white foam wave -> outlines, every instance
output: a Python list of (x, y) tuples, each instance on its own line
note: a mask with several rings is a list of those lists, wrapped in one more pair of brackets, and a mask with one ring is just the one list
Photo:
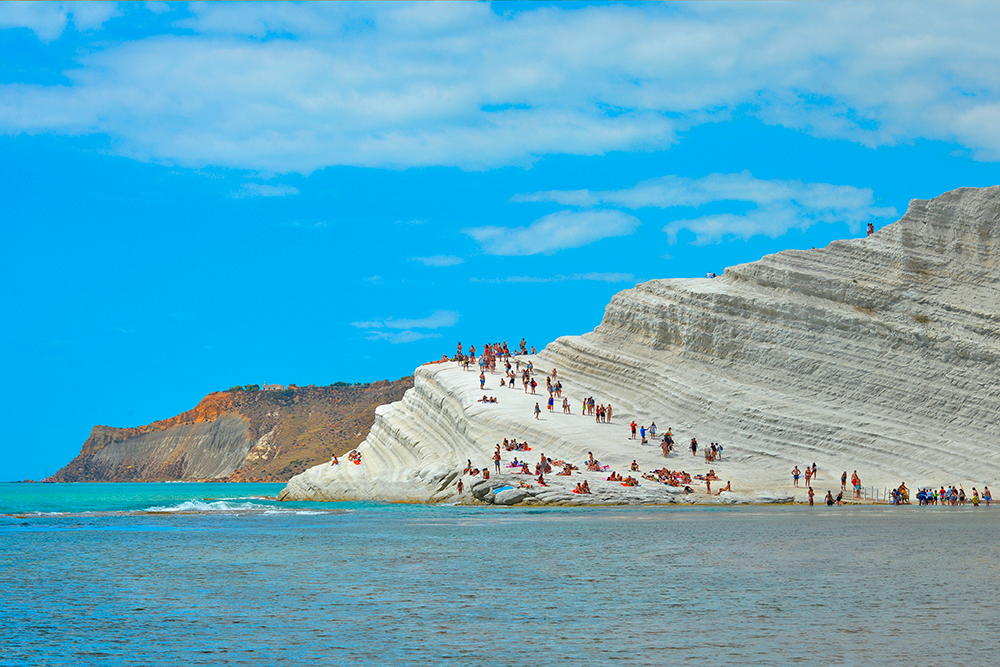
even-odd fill
[(237, 503), (223, 501), (207, 502), (199, 500), (190, 500), (171, 506), (155, 506), (147, 508), (143, 511), (154, 513), (176, 513), (189, 512), (193, 513), (210, 512), (242, 512), (268, 510), (269, 506), (251, 502)]

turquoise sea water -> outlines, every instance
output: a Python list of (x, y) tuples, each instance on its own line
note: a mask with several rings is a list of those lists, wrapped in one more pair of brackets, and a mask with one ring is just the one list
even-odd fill
[(0, 485), (0, 665), (14, 665), (545, 664), (725, 664), (736, 665), (929, 663), (990, 664), (1000, 628), (993, 606), (1000, 577), (996, 556), (1000, 511), (995, 507), (801, 507), (519, 508), (310, 503), (278, 504), (261, 497), (275, 494), (281, 485), (121, 484), (95, 485)]

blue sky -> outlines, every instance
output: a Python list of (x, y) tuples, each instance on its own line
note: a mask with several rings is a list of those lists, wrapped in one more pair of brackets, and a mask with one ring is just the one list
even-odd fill
[(994, 35), (1000, 7), (990, 3), (512, 4), (348, 4), (0, 3), (0, 199), (4, 372), (0, 479), (38, 478), (69, 462), (95, 424), (135, 426), (188, 410), (207, 392), (248, 383), (328, 384), (397, 378), (463, 343), (526, 339), (539, 348), (559, 336), (591, 331), (612, 294), (647, 279), (698, 276), (784, 249), (816, 247), (895, 221), (913, 198), (929, 198), (956, 187), (1000, 185), (1000, 48)]

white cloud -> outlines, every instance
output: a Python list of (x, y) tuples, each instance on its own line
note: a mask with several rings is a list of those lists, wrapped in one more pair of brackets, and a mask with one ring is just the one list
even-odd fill
[(388, 318), (384, 323), (386, 327), (391, 328), (406, 329), (417, 328), (434, 329), (454, 326), (459, 321), (459, 314), (453, 311), (436, 310), (430, 316), (419, 319), (400, 319)]
[(434, 255), (436, 256), (422, 257), (413, 257), (409, 260), (423, 263), (425, 266), (434, 267), (443, 267), (452, 266), (464, 263), (463, 259), (459, 257), (451, 255)]
[(407, 343), (429, 338), (441, 338), (441, 333), (430, 333), (416, 332), (407, 330), (400, 332), (391, 332), (373, 331), (368, 333), (367, 340), (385, 340), (393, 344)]
[(485, 252), (495, 255), (512, 256), (524, 256), (542, 253), (549, 255), (563, 249), (580, 247), (605, 238), (628, 235), (634, 232), (640, 224), (637, 218), (619, 211), (597, 210), (593, 211), (561, 211), (547, 215), (534, 221), (527, 227), (512, 228), (487, 226), (462, 230), (481, 244)]
[(113, 2), (1, 2), (0, 7), (0, 28), (27, 28), (33, 31), (40, 41), (49, 42), (59, 38), (64, 31), (70, 19), (78, 31), (88, 31), (100, 29), (107, 20), (119, 13), (118, 4)]
[(578, 190), (541, 192), (519, 195), (514, 200), (566, 203), (573, 202), (580, 206), (611, 205), (632, 209), (647, 208), (696, 207), (715, 202), (750, 202), (758, 207), (745, 214), (714, 214), (687, 220), (674, 220), (664, 227), (672, 243), (676, 242), (678, 233), (684, 229), (695, 232), (697, 245), (717, 241), (729, 236), (748, 238), (758, 235), (777, 237), (792, 229), (805, 229), (817, 223), (846, 222), (855, 232), (868, 221), (897, 215), (894, 207), (876, 207), (872, 189), (851, 186), (784, 180), (766, 180), (754, 178), (748, 170), (735, 174), (714, 174), (698, 179), (669, 176), (648, 180), (626, 189), (603, 191)]
[(118, 3), (112, 2), (67, 2), (62, 4), (71, 16), (75, 28), (80, 31), (91, 31), (101, 29), (104, 23), (111, 18), (120, 14)]
[(60, 4), (43, 2), (2, 2), (0, 6), (0, 28), (27, 28), (33, 31), (39, 40), (48, 42), (58, 38), (64, 30), (68, 20), (66, 12)]
[(589, 273), (579, 273), (567, 275), (557, 275), (549, 277), (517, 276), (509, 276), (501, 278), (484, 279), (480, 278), (470, 278), (471, 282), (496, 284), (501, 283), (544, 283), (574, 281), (593, 281), (613, 283), (633, 283), (637, 281), (632, 273), (608, 272), (591, 272)]
[[(119, 152), (136, 158), (196, 167), (211, 165), (282, 173), (307, 172), (330, 165), (386, 166), (453, 165), (468, 169), (527, 164), (545, 154), (590, 154), (663, 148), (675, 143), (678, 131), (739, 112), (820, 137), (837, 137), (876, 147), (924, 138), (960, 142), (978, 159), (1000, 160), (1000, 45), (994, 33), (1000, 21), (1000, 3), (925, 3), (890, 3), (709, 3), (539, 7), (501, 13), (486, 4), (195, 3), (180, 35), (154, 35), (127, 42), (97, 41), (79, 50), (78, 66), (64, 73), (70, 85), (7, 84), (0, 87), (0, 133), (108, 134)], [(43, 41), (58, 38), (70, 17), (78, 30), (96, 29), (117, 9), (113, 5), (29, 4), (0, 3), (0, 27), (30, 27)]]
[(244, 183), (240, 188), (232, 193), (231, 196), (238, 199), (252, 197), (279, 197), (299, 194), (299, 190), (293, 186), (281, 185), (276, 186), (272, 185), (252, 183)]
[[(352, 326), (362, 329), (368, 329), (367, 340), (385, 340), (393, 344), (412, 342), (423, 339), (441, 337), (441, 333), (423, 332), (416, 332), (411, 329), (436, 329), (454, 326), (459, 321), (459, 314), (452, 311), (436, 310), (429, 316), (419, 319), (402, 319), (390, 318), (383, 320), (364, 321), (352, 322)], [(403, 331), (387, 331), (383, 329), (403, 329)]]

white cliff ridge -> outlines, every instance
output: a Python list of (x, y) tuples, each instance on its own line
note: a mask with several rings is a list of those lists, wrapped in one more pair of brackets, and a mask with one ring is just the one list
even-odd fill
[[(374, 427), (360, 448), (362, 464), (319, 465), (291, 479), (282, 499), (372, 499), (425, 502), (456, 501), (459, 475), (469, 459), (478, 468), (490, 467), (495, 444), (508, 437), (530, 442), (531, 452), (503, 452), (505, 471), (485, 484), (467, 476), (463, 480), (488, 502), (670, 502), (679, 498), (675, 489), (643, 479), (640, 487), (626, 488), (596, 472), (545, 477), (551, 486), (493, 494), (489, 489), (534, 479), (506, 473), (514, 455), (534, 466), (541, 454), (583, 466), (589, 452), (624, 475), (634, 458), (643, 472), (662, 467), (702, 474), (711, 467), (734, 488), (722, 501), (779, 499), (792, 493), (790, 469), (818, 464), (817, 501), (829, 490), (838, 493), (841, 473), (857, 471), (865, 488), (962, 483), (966, 490), (995, 482), (1000, 472), (1000, 364), (1000, 187), (956, 190), (929, 201), (913, 200), (905, 216), (869, 238), (837, 241), (822, 249), (785, 251), (728, 269), (716, 279), (653, 280), (617, 294), (606, 308), (603, 321), (593, 333), (560, 338), (532, 358), (540, 386), (554, 367), (572, 406), (572, 415), (545, 411), (546, 393), (526, 396), (518, 380), (513, 389), (499, 389), (501, 373), (487, 377), (487, 395), (499, 398), (496, 404), (482, 404), (477, 373), (452, 363), (426, 365), (415, 371), (415, 385), (400, 402), (378, 408)], [(655, 440), (642, 447), (626, 426), (632, 421), (672, 428), (678, 448), (665, 460)], [(724, 461), (708, 464), (685, 449), (691, 437), (724, 444)], [(580, 414), (582, 398), (614, 405), (614, 424), (600, 424)], [(588, 479), (594, 495), (581, 497), (568, 492), (580, 480)], [(540, 420), (533, 419), (536, 400), (544, 409)], [(703, 485), (693, 499), (706, 501)]]

